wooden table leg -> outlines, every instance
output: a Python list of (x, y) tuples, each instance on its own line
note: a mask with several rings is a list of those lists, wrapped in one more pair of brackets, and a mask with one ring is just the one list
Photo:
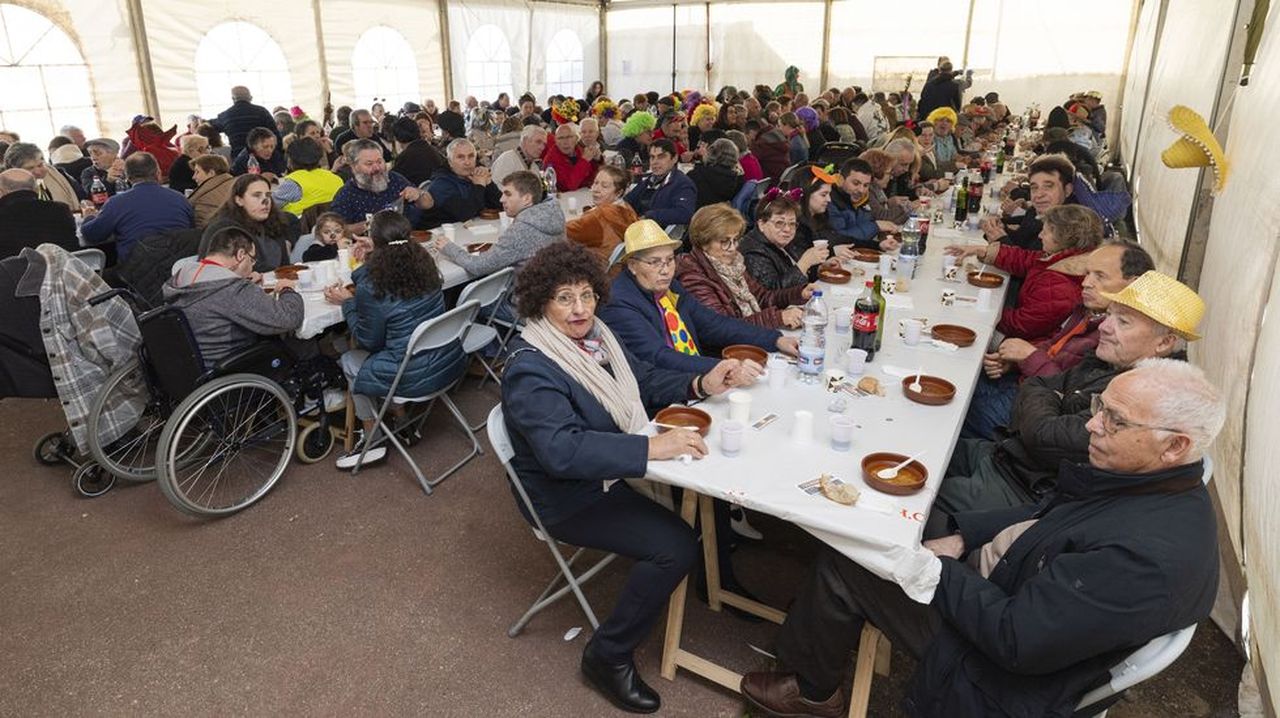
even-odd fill
[(700, 512), (705, 570), (709, 608), (717, 612), (721, 611), (721, 587), (719, 571), (717, 543), (714, 514), (714, 501), (711, 497), (703, 495), (700, 498)]
[(882, 641), (883, 635), (879, 630), (868, 622), (864, 622), (858, 648), (848, 718), (865, 718), (869, 707), (869, 697), (879, 645)]
[[(685, 577), (672, 593), (669, 601), (667, 622), (665, 630), (660, 675), (667, 680), (674, 680), (677, 668), (677, 655), (679, 651), (687, 590), (688, 577)], [(695, 512), (697, 504), (698, 494), (686, 488), (683, 493), (681, 512), (682, 519), (691, 526), (694, 524)]]

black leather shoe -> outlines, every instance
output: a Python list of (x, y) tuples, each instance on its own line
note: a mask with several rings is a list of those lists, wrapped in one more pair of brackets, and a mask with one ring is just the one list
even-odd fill
[(633, 661), (628, 661), (619, 665), (610, 664), (595, 657), (589, 643), (581, 658), (581, 670), (590, 683), (615, 705), (626, 711), (636, 713), (654, 713), (660, 708), (660, 696), (641, 679)]

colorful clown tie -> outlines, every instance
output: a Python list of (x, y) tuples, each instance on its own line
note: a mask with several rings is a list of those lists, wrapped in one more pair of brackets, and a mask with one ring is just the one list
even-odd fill
[(676, 295), (669, 291), (658, 300), (658, 304), (663, 314), (663, 319), (670, 336), (671, 344), (675, 350), (688, 355), (699, 355), (698, 350), (683, 321), (676, 309)]

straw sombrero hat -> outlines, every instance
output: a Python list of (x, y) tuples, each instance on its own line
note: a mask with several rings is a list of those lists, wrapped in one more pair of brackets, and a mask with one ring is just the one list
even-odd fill
[(678, 247), (681, 243), (667, 235), (657, 223), (650, 219), (642, 219), (628, 226), (624, 235), (624, 251), (619, 261), (624, 260), (639, 252), (659, 247), (672, 246)]
[(1211, 166), (1214, 172), (1215, 180), (1213, 193), (1219, 193), (1224, 188), (1229, 170), (1229, 164), (1221, 146), (1201, 116), (1186, 106), (1176, 105), (1170, 111), (1168, 117), (1169, 125), (1182, 136), (1161, 154), (1163, 164), (1171, 168), (1198, 167)]
[(1200, 337), (1195, 331), (1205, 311), (1204, 301), (1193, 290), (1175, 279), (1151, 269), (1144, 273), (1118, 293), (1100, 292), (1101, 296), (1110, 301), (1133, 309), (1172, 330), (1176, 334), (1186, 340), (1196, 340)]

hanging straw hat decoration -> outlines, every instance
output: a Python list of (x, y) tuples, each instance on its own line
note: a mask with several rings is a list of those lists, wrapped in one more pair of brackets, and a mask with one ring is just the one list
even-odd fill
[(1171, 128), (1181, 136), (1161, 154), (1162, 163), (1171, 168), (1203, 167), (1208, 166), (1213, 169), (1215, 179), (1213, 193), (1218, 195), (1224, 188), (1228, 177), (1230, 166), (1222, 147), (1202, 117), (1192, 109), (1181, 105), (1176, 105), (1169, 111), (1168, 120)]

